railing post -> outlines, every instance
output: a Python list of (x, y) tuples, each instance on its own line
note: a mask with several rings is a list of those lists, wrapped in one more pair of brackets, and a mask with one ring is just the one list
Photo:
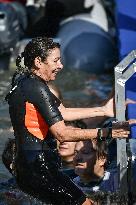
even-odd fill
[[(134, 62), (134, 61), (136, 58), (136, 51), (134, 50), (118, 64), (115, 68), (115, 95), (116, 115), (116, 119), (119, 121), (125, 121), (125, 106), (125, 84), (128, 79), (136, 72), (136, 65)], [(131, 182), (130, 183), (131, 176), (130, 178), (131, 170), (128, 170), (131, 166), (128, 167), (128, 155), (130, 155), (130, 151), (129, 153), (127, 152), (129, 149), (129, 139), (128, 140), (127, 139), (128, 143), (126, 143), (126, 139), (117, 139), (117, 165), (119, 169), (119, 186), (121, 194), (124, 194), (129, 192), (128, 187), (131, 188), (130, 186)], [(129, 182), (129, 187), (128, 185)]]

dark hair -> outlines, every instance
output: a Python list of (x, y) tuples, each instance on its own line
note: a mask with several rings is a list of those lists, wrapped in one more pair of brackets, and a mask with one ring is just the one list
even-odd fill
[[(20, 53), (22, 54), (18, 56), (16, 60), (16, 65), (18, 69), (18, 70), (25, 71), (27, 69), (29, 71), (31, 71), (31, 68), (36, 57), (40, 57), (41, 59), (41, 61), (45, 61), (48, 55), (49, 55), (49, 51), (55, 48), (60, 48), (60, 44), (56, 42), (54, 42), (52, 38), (42, 37), (36, 37), (29, 41), (27, 45), (25, 46), (24, 51), (24, 52)], [(23, 57), (24, 59), (24, 64), (25, 68), (24, 69), (21, 65), (21, 61)]]
[(87, 125), (81, 120), (74, 120), (72, 121), (65, 121), (66, 126), (72, 126), (76, 128), (77, 126), (77, 128), (86, 129), (87, 127)]
[(103, 141), (98, 140), (97, 139), (95, 148), (96, 152), (96, 155), (97, 159), (106, 158), (107, 158), (108, 154), (108, 148), (106, 140), (101, 140)]
[[(5, 147), (2, 154), (2, 159), (3, 163), (7, 169), (8, 169), (11, 174), (14, 174), (14, 168), (13, 166), (14, 160), (16, 153), (16, 148), (15, 139), (9, 138), (5, 145)], [(12, 164), (12, 169), (10, 165)]]

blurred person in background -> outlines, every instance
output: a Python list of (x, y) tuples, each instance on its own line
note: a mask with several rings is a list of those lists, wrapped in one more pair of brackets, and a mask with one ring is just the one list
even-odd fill
[(106, 140), (101, 140), (96, 139), (96, 141), (92, 141), (90, 140), (77, 142), (75, 149), (75, 155), (74, 160), (75, 172), (78, 176), (73, 180), (76, 185), (85, 193), (88, 194), (92, 192), (102, 191), (105, 192), (109, 192), (107, 191), (113, 192), (117, 191), (118, 187), (118, 180), (117, 169), (114, 169), (108, 170), (106, 166), (108, 157), (108, 149), (107, 145)]

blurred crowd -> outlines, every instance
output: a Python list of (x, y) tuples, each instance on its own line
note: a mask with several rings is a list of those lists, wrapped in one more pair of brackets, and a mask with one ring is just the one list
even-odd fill
[[(6, 56), (13, 54), (13, 51), (18, 52), (18, 48), (23, 40), (39, 36), (45, 36), (59, 39), (61, 46), (63, 62), (64, 66), (71, 67), (77, 69), (83, 69), (87, 71), (98, 72), (98, 73), (103, 72), (103, 68), (110, 71), (117, 62), (118, 56), (117, 35), (115, 17), (115, 11), (114, 9), (115, 5), (114, 0), (111, 1), (107, 0), (74, 0), (76, 1), (68, 0), (0, 0), (0, 60), (6, 57), (5, 61), (8, 61)], [(4, 66), (4, 69), (8, 69), (8, 63)], [(71, 44), (73, 48), (71, 56)], [(76, 41), (73, 39), (80, 37)], [(98, 57), (100, 61), (95, 61)], [(0, 63), (0, 69), (2, 69), (2, 65)], [(102, 50), (104, 46), (106, 50)], [(97, 41), (97, 44), (92, 43)], [(99, 51), (101, 54), (98, 53), (98, 49)]]
[[(72, 16), (85, 14), (89, 14), (90, 16), (84, 16), (89, 21), (91, 21), (91, 15), (95, 16), (96, 20), (105, 31), (111, 30), (109, 31), (114, 33), (115, 25), (115, 21), (114, 10), (115, 4), (114, 0), (109, 1), (107, 0), (75, 0), (74, 2), (71, 0), (0, 0), (0, 13), (4, 13), (1, 15), (1, 19), (4, 19), (4, 15), (8, 17), (8, 21), (12, 17), (12, 22), (16, 19), (20, 27), (24, 32), (24, 36), (31, 37), (40, 35), (44, 35), (48, 37), (55, 37), (59, 29), (60, 23), (62, 24), (67, 20), (69, 21)], [(100, 12), (98, 16), (97, 9), (95, 12), (95, 7), (103, 7), (105, 10), (105, 12), (100, 9), (101, 14)], [(107, 15), (108, 19), (102, 20), (101, 16)], [(11, 9), (13, 14), (8, 15), (10, 12)], [(105, 22), (99, 22), (100, 19)], [(12, 25), (12, 31), (15, 29)], [(92, 14), (92, 10), (94, 10), (93, 12)]]

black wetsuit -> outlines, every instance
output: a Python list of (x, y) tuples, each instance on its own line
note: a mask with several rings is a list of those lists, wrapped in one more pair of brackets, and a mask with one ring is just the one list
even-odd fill
[(25, 75), (22, 79), (18, 81), (17, 86), (15, 86), (7, 97), (9, 105), (9, 110), (12, 123), (16, 140), (17, 147), (16, 166), (16, 176), (17, 182), (20, 188), (25, 192), (49, 204), (58, 205), (78, 205), (82, 204), (85, 200), (85, 196), (67, 176), (60, 171), (60, 158), (57, 152), (56, 145), (56, 141), (49, 131), (49, 127), (63, 119), (58, 109), (60, 103), (59, 99), (54, 96), (50, 91), (46, 83), (40, 78), (34, 75)]

